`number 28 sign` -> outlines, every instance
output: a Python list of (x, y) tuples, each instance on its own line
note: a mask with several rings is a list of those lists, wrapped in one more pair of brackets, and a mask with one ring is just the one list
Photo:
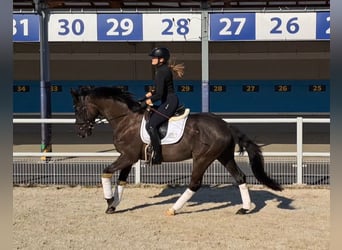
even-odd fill
[(143, 20), (144, 34), (143, 41), (155, 41), (157, 40), (162, 41), (201, 41), (201, 15), (188, 13), (184, 14), (172, 13), (174, 14), (156, 14), (144, 15)]

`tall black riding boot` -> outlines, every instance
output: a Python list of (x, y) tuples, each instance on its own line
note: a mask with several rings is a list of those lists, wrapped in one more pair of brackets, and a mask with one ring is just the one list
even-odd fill
[(152, 164), (161, 164), (162, 160), (162, 154), (161, 149), (160, 140), (159, 136), (158, 131), (156, 128), (150, 127), (149, 126), (148, 130), (147, 130), (150, 136), (152, 146), (153, 150), (154, 154), (153, 152)]

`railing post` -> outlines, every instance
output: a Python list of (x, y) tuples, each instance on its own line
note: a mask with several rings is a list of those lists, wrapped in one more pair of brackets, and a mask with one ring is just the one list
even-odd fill
[(296, 131), (297, 135), (297, 139), (296, 143), (297, 147), (297, 184), (302, 184), (303, 182), (302, 178), (303, 174), (302, 168), (303, 166), (303, 118), (301, 117), (297, 117), (297, 123), (296, 121), (297, 126)]
[(209, 39), (208, 26), (209, 20), (208, 22), (209, 17), (208, 10), (208, 5), (207, 1), (201, 1), (201, 7), (202, 11), (201, 18), (201, 52), (202, 74), (202, 112), (209, 112), (210, 108), (209, 107), (209, 63), (208, 65), (209, 59)]
[(140, 184), (141, 182), (141, 162), (139, 159), (137, 162), (133, 164), (133, 168), (135, 169), (135, 184)]

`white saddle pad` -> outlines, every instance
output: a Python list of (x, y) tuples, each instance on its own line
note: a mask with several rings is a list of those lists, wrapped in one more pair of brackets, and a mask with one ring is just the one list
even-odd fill
[[(181, 138), (183, 134), (185, 125), (187, 120), (188, 116), (178, 120), (169, 120), (169, 122), (166, 136), (161, 140), (161, 144), (170, 144), (177, 143)], [(150, 137), (145, 127), (146, 123), (145, 117), (143, 117), (140, 130), (140, 134), (141, 138), (144, 143), (149, 144), (150, 142)]]

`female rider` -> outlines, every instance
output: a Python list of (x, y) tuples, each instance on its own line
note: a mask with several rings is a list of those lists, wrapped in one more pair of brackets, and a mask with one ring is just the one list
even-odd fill
[(153, 90), (149, 92), (145, 95), (146, 99), (142, 105), (144, 106), (148, 105), (152, 106), (159, 101), (160, 105), (156, 108), (154, 108), (149, 120), (146, 124), (147, 133), (149, 133), (153, 150), (152, 164), (161, 164), (162, 160), (162, 155), (160, 142), (160, 138), (158, 132), (158, 127), (172, 116), (177, 109), (179, 101), (174, 89), (173, 74), (173, 70), (177, 75), (178, 77), (182, 77), (184, 72), (184, 68), (183, 64), (174, 65), (169, 65), (168, 62), (170, 58), (170, 51), (166, 48), (154, 48), (149, 55), (153, 58), (151, 63), (155, 68), (154, 86)]

